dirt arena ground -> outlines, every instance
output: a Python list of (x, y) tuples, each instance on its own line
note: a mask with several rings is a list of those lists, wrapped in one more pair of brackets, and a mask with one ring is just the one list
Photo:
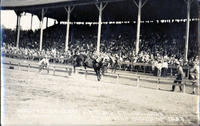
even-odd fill
[(39, 74), (35, 69), (30, 72), (20, 69), (22, 70), (14, 69), (8, 69), (8, 65), (4, 65), (4, 85), (0, 88), (4, 88), (4, 107), (5, 111), (3, 115), (3, 121), (5, 125), (20, 125), (18, 126), (27, 125), (81, 125), (130, 125), (197, 125), (198, 115), (197, 102), (198, 96), (185, 93), (173, 92), (143, 88), (138, 88), (134, 86), (122, 84), (118, 84), (104, 81), (102, 82), (97, 82), (95, 77), (91, 77), (86, 80), (84, 75), (78, 74), (74, 74), (71, 76), (65, 76), (62, 74), (54, 76), (50, 73), (49, 75), (44, 71)]

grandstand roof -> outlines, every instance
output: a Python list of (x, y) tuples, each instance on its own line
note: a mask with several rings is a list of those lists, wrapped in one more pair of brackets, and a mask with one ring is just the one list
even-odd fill
[[(65, 6), (70, 5), (74, 5), (75, 7), (72, 13), (71, 14), (71, 21), (79, 21), (83, 22), (98, 21), (98, 11), (94, 3), (105, 2), (105, 1), (109, 2), (105, 9), (104, 8), (103, 14), (102, 21), (130, 21), (137, 20), (137, 8), (134, 3), (133, 0), (2, 0), (1, 7), (3, 9), (11, 9), (16, 11), (17, 12), (29, 12), (34, 14), (40, 17), (41, 12), (41, 8), (48, 8), (47, 13), (46, 11), (45, 17), (53, 18), (58, 20), (61, 21), (66, 21), (67, 17), (67, 14), (64, 8)], [(186, 3), (182, 0), (149, 0), (146, 4), (142, 9), (142, 20), (148, 20), (171, 19), (181, 19), (186, 18), (186, 12), (187, 8)], [(198, 16), (198, 1), (200, 0), (194, 0), (191, 6), (191, 18), (197, 18)]]

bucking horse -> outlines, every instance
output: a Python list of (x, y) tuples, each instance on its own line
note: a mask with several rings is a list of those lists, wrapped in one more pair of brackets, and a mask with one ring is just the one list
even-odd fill
[(104, 58), (103, 57), (99, 57), (96, 59), (91, 56), (86, 55), (82, 54), (78, 54), (80, 55), (74, 55), (71, 57), (71, 61), (74, 69), (74, 74), (76, 71), (76, 67), (78, 67), (82, 66), (86, 69), (85, 70), (88, 68), (93, 68), (96, 74), (98, 82), (99, 81), (101, 80), (101, 70), (103, 71), (105, 71), (101, 69), (103, 69), (103, 62)]

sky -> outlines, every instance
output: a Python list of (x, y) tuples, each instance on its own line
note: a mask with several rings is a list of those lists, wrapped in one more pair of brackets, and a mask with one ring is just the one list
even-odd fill
[[(13, 10), (1, 10), (1, 25), (5, 27), (5, 28), (14, 29), (16, 28), (17, 18), (17, 16)], [(21, 29), (24, 30), (30, 30), (31, 26), (31, 14), (29, 13), (24, 14), (26, 13), (24, 13), (22, 17), (21, 15), (21, 20), (20, 25), (21, 23)], [(40, 22), (37, 16), (34, 15), (33, 17), (33, 21), (32, 30), (38, 29), (40, 25)], [(54, 24), (54, 20), (52, 19), (48, 19), (48, 26), (52, 26)], [(46, 28), (46, 18), (44, 18), (43, 28)]]

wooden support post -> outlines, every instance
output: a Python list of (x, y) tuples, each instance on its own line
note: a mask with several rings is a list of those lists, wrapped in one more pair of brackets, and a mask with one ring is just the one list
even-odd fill
[(21, 18), (21, 14), (20, 14), (18, 15), (17, 16), (17, 40), (16, 47), (19, 48), (20, 35), (20, 31), (21, 27), (20, 24)]
[(138, 55), (139, 49), (140, 34), (140, 30), (141, 20), (141, 11), (142, 7), (146, 4), (147, 0), (145, 0), (142, 4), (142, 0), (139, 0), (138, 5), (136, 1), (137, 0), (133, 0), (133, 1), (138, 8), (138, 15), (137, 26), (136, 41), (136, 50), (135, 54)]
[(101, 34), (102, 20), (102, 12), (105, 7), (106, 7), (107, 3), (106, 2), (104, 6), (102, 2), (98, 5), (97, 3), (96, 6), (99, 11), (99, 15), (98, 28), (97, 42), (97, 54), (101, 53), (100, 52), (100, 44)]
[(141, 17), (141, 8), (142, 2), (143, 1), (139, 0), (138, 7), (138, 16), (137, 27), (136, 40), (136, 55), (137, 55), (139, 51), (139, 47), (140, 35), (140, 31)]
[(48, 28), (48, 16), (46, 19), (46, 28)]
[(42, 51), (42, 47), (43, 39), (43, 23), (44, 13), (44, 9), (42, 9), (41, 14), (40, 28), (40, 43), (39, 50)]
[[(198, 32), (197, 36), (198, 48), (198, 56), (200, 56), (200, 20), (199, 21), (198, 19), (197, 28), (197, 34)], [(200, 18), (200, 9), (198, 9), (199, 11), (199, 16), (198, 14), (199, 20)]]
[(97, 54), (99, 54), (100, 50), (100, 43), (101, 33), (102, 19), (102, 3), (100, 3), (99, 10), (99, 16), (98, 29), (97, 43)]
[(70, 21), (70, 15), (73, 9), (73, 8), (70, 7), (72, 6), (68, 6), (67, 9), (65, 6), (65, 9), (67, 13), (67, 21), (66, 34), (65, 47), (65, 51), (68, 51), (69, 37)]
[(32, 30), (33, 22), (33, 14), (31, 14), (31, 23), (30, 30)]
[(184, 55), (185, 61), (189, 60), (187, 59), (188, 55), (188, 46), (189, 38), (190, 24), (190, 4), (191, 4), (190, 0), (187, 0), (187, 19), (186, 28), (186, 32), (185, 45), (185, 57)]

